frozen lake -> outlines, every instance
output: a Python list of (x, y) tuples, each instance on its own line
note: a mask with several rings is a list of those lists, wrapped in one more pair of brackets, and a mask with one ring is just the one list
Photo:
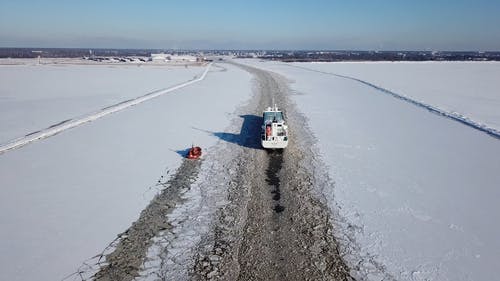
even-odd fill
[(113, 65), (90, 65), (52, 64), (44, 65), (32, 64), (4, 65), (0, 64), (0, 144), (50, 126), (62, 121), (93, 112), (105, 107), (157, 90), (169, 87), (189, 80), (203, 72), (204, 68), (197, 66), (186, 67), (182, 66), (129, 65), (125, 66)]
[[(179, 153), (194, 143), (207, 151), (220, 139), (196, 128), (218, 132), (224, 130), (236, 116), (232, 115), (236, 107), (251, 97), (250, 74), (233, 66), (212, 66), (204, 80), (154, 99), (17, 149), (0, 154), (0, 248), (0, 280), (59, 280), (75, 271), (88, 259), (101, 252), (120, 233), (126, 230), (158, 191), (157, 180), (176, 170), (183, 158)], [(93, 71), (94, 67), (65, 65), (61, 70), (55, 66), (47, 68), (44, 92), (32, 92), (25, 97), (23, 102), (8, 101), (9, 107), (18, 106), (11, 111), (22, 114), (33, 95), (38, 95), (45, 102), (37, 103), (40, 99), (32, 98), (41, 111), (53, 109), (53, 119), (64, 118), (59, 109), (71, 116), (76, 113), (68, 109), (77, 109), (83, 113), (92, 108), (84, 102), (79, 108), (79, 101), (90, 99), (97, 108), (108, 102), (114, 102), (145, 94), (149, 91), (166, 88), (202, 72), (206, 67), (165, 69), (103, 67), (98, 70), (101, 87), (97, 87), (101, 93), (110, 92), (109, 97), (89, 95), (87, 90), (77, 87), (74, 91), (76, 98), (67, 98), (64, 89), (74, 89), (70, 83), (63, 82), (61, 87), (59, 75), (49, 75), (53, 72), (63, 71), (67, 81), (78, 81), (89, 76), (98, 79)], [(20, 80), (31, 72), (44, 73), (43, 68), (23, 66), (15, 71)], [(23, 132), (45, 122), (32, 124), (23, 119), (11, 124), (18, 126), (12, 131)], [(122, 82), (130, 86), (138, 83), (137, 87), (123, 88)], [(55, 95), (50, 82), (60, 95)], [(63, 103), (69, 107), (52, 106)], [(154, 80), (153, 85), (143, 83)]]
[[(338, 230), (336, 234), (342, 245), (342, 252), (357, 278), (370, 280), (393, 279), (402, 280), (495, 280), (495, 265), (500, 263), (500, 228), (495, 225), (500, 208), (496, 201), (500, 196), (500, 140), (484, 132), (388, 94), (386, 90), (447, 112), (457, 112), (462, 116), (497, 129), (500, 116), (499, 80), (500, 64), (459, 62), (427, 63), (285, 63), (254, 60), (237, 61), (281, 74), (290, 81), (291, 98), (308, 120), (319, 156), (318, 175), (328, 174), (332, 181), (317, 194), (327, 199)], [(0, 154), (0, 280), (57, 280), (75, 271), (84, 261), (100, 252), (135, 220), (157, 191), (155, 184), (161, 176), (167, 176), (181, 164), (181, 152), (194, 143), (209, 152), (220, 139), (206, 132), (224, 132), (234, 119), (240, 118), (233, 112), (252, 97), (252, 75), (235, 66), (221, 63), (213, 65), (204, 80), (21, 148)], [(0, 143), (52, 125), (61, 121), (97, 111), (104, 107), (191, 80), (202, 73), (206, 67), (124, 66), (66, 65), (0, 65)]]
[(299, 108), (307, 118), (317, 141), (317, 145), (332, 181), (332, 187), (321, 192), (328, 199), (332, 212), (339, 215), (337, 223), (340, 229), (337, 234), (344, 245), (343, 251), (358, 278), (370, 280), (392, 279), (401, 280), (492, 280), (496, 278), (495, 264), (500, 264), (500, 227), (495, 226), (500, 207), (497, 201), (500, 196), (500, 139), (402, 100), (352, 78), (358, 79), (443, 108), (455, 109), (494, 126), (500, 115), (500, 80), (492, 78), (500, 76), (500, 63), (461, 63), (457, 62), (433, 63), (298, 63), (262, 62), (247, 59), (245, 63), (276, 72), (290, 79), (293, 97)]

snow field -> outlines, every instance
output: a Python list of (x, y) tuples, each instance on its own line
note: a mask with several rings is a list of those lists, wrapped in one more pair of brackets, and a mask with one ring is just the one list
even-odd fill
[[(324, 188), (322, 195), (327, 198), (332, 212), (339, 215), (336, 223), (340, 228), (337, 235), (343, 246), (342, 250), (355, 276), (363, 280), (395, 279), (400, 280), (492, 280), (496, 278), (495, 265), (500, 263), (499, 229), (494, 223), (500, 210), (497, 201), (500, 195), (500, 176), (497, 172), (500, 168), (500, 144), (496, 138), (455, 121), (390, 96), (356, 81), (271, 62), (245, 61), (258, 67), (278, 72), (292, 81), (293, 97), (299, 108), (309, 119), (309, 124), (316, 137), (318, 147), (333, 183), (331, 188)], [(468, 70), (461, 70), (472, 85), (482, 80), (481, 66), (473, 64)], [(419, 82), (424, 74), (413, 70), (413, 64), (404, 64), (404, 73), (411, 73)], [(407, 77), (406, 92), (418, 92), (417, 83)], [(442, 71), (451, 66), (428, 68), (426, 73), (436, 71), (442, 76), (451, 75)], [(373, 73), (384, 73), (383, 64), (380, 69), (370, 68)], [(451, 85), (446, 95), (458, 94)], [(490, 97), (495, 100), (495, 93), (489, 92)], [(462, 100), (464, 109), (470, 104)], [(357, 78), (355, 72), (348, 74)], [(484, 64), (486, 70), (491, 66)]]
[(206, 66), (206, 68), (202, 74), (188, 81), (166, 89), (163, 89), (138, 97), (121, 102), (111, 106), (106, 107), (96, 112), (79, 117), (63, 121), (44, 129), (29, 134), (24, 137), (19, 138), (0, 146), (0, 153), (21, 147), (35, 141), (46, 138), (88, 122), (94, 121), (105, 116), (125, 109), (176, 90), (200, 81), (204, 79), (212, 64)]
[[(492, 79), (500, 72), (494, 63), (392, 63), (288, 64), (250, 60), (239, 61), (282, 74), (291, 81), (292, 98), (308, 119), (324, 163), (317, 166), (318, 174), (328, 173), (333, 182), (320, 188), (335, 218), (343, 253), (357, 278), (371, 280), (391, 279), (404, 280), (495, 280), (495, 265), (500, 263), (500, 228), (496, 226), (500, 180), (499, 139), (394, 97), (358, 81), (335, 76), (330, 73), (352, 77), (439, 108), (451, 110), (493, 127), (498, 116), (497, 81)], [(193, 143), (204, 148), (205, 155), (210, 155), (219, 139), (209, 132), (224, 132), (236, 117), (235, 108), (251, 96), (251, 76), (238, 67), (213, 65), (205, 80), (182, 89), (21, 148), (0, 155), (0, 280), (59, 280), (76, 271), (83, 262), (98, 254), (120, 233), (130, 226), (158, 190), (156, 183), (160, 176), (168, 177), (183, 160), (179, 154)], [(78, 85), (78, 77), (90, 77), (96, 73), (83, 74), (81, 69), (91, 66), (32, 66), (0, 66), (1, 79), (0, 96), (1, 117), (16, 122), (4, 123), (7, 140), (79, 115), (76, 110), (82, 110), (81, 114), (160, 89), (168, 88), (173, 78), (186, 81), (201, 73), (200, 69), (190, 75), (179, 74), (190, 69), (178, 68), (167, 78), (159, 74), (156, 88), (116, 91), (109, 95), (110, 103), (103, 104), (104, 94), (95, 98)], [(193, 214), (206, 223), (213, 209), (204, 209), (203, 192), (218, 192), (218, 188), (202, 189), (199, 182), (218, 182), (208, 177), (211, 168), (224, 169), (204, 165), (194, 188), (185, 194), (187, 202), (170, 216), (175, 222)], [(138, 85), (150, 79), (153, 71), (124, 72), (131, 66), (101, 67), (98, 81), (111, 82), (95, 89), (118, 89), (120, 84), (136, 80)], [(184, 261), (191, 250), (186, 245), (195, 243), (208, 226), (188, 224), (174, 234), (181, 234), (166, 261)], [(20, 77), (38, 77), (38, 74), (22, 74), (38, 67), (47, 67), (46, 74), (54, 71), (59, 74), (41, 79), (48, 84), (38, 92), (32, 84), (8, 84)], [(152, 260), (144, 269), (145, 280), (163, 259), (155, 259), (157, 248), (152, 247), (149, 254)], [(62, 114), (69, 89), (78, 97), (67, 102), (67, 115)], [(180, 268), (165, 275), (182, 276), (188, 273)], [(60, 83), (64, 86), (60, 96), (56, 90)], [(25, 86), (30, 90), (10, 94)], [(84, 105), (93, 98), (95, 107)], [(21, 67), (12, 73), (6, 67)], [(18, 119), (28, 112), (28, 121)], [(60, 73), (50, 68), (65, 69)], [(115, 71), (122, 71), (121, 80)], [(36, 114), (30, 108), (41, 109)]]
[(340, 63), (294, 63), (293, 65), (319, 71), (352, 77), (365, 81), (416, 101), (431, 105), (449, 113), (466, 117), (479, 124), (483, 124), (500, 132), (500, 80), (499, 81), (500, 62), (342, 62)]
[(105, 107), (161, 89), (167, 88), (190, 80), (204, 71), (204, 67), (136, 66), (86, 65), (49, 65), (25, 64), (21, 65), (0, 65), (0, 145), (38, 130), (44, 129), (59, 122), (95, 112)]
[[(214, 65), (204, 80), (141, 104), (21, 148), (0, 155), (0, 226), (0, 280), (58, 280), (76, 271), (84, 261), (100, 253), (116, 236), (130, 226), (157, 191), (156, 183), (160, 176), (176, 169), (183, 159), (177, 151), (185, 150), (193, 143), (200, 146), (208, 153), (219, 138), (198, 129), (217, 132), (225, 129), (234, 117), (232, 113), (239, 104), (248, 99), (251, 93), (250, 74), (231, 66), (221, 67)], [(101, 77), (113, 76), (111, 68), (109, 73), (101, 72)], [(142, 72), (145, 80), (149, 72)], [(137, 91), (136, 95), (146, 94)], [(57, 84), (57, 78), (52, 83)]]

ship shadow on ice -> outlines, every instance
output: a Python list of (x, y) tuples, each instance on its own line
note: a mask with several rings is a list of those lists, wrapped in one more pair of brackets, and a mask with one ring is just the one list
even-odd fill
[(245, 147), (255, 149), (262, 149), (260, 144), (260, 140), (261, 126), (263, 121), (262, 116), (252, 115), (239, 115), (239, 117), (243, 119), (242, 125), (239, 133), (215, 132), (198, 128), (192, 127), (194, 129), (205, 132), (222, 140), (227, 142), (232, 143)]
[(190, 149), (192, 148), (185, 148), (187, 149), (178, 150), (174, 150), (170, 149), (175, 152), (179, 155), (184, 158), (187, 157), (188, 154)]

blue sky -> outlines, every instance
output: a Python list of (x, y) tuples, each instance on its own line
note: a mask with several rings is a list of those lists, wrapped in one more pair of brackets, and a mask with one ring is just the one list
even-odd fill
[(500, 1), (492, 0), (412, 0), (344, 0), (274, 1), (213, 0), (209, 1), (181, 0), (162, 1), (92, 0), (81, 1), (73, 0), (0, 0), (0, 47), (72, 47), (95, 48), (166, 48), (211, 49), (313, 49), (400, 50), (467, 50), (500, 51)]

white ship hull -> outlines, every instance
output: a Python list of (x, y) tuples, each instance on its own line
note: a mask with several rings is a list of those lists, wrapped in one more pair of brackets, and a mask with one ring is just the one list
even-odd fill
[(270, 149), (282, 149), (287, 147), (288, 143), (288, 127), (285, 123), (283, 114), (275, 105), (273, 108), (269, 107), (268, 109), (263, 112), (263, 121), (261, 137), (261, 144), (263, 148)]
[(270, 149), (281, 149), (286, 148), (288, 144), (288, 140), (279, 139), (277, 140), (262, 140), (261, 143), (263, 148)]

